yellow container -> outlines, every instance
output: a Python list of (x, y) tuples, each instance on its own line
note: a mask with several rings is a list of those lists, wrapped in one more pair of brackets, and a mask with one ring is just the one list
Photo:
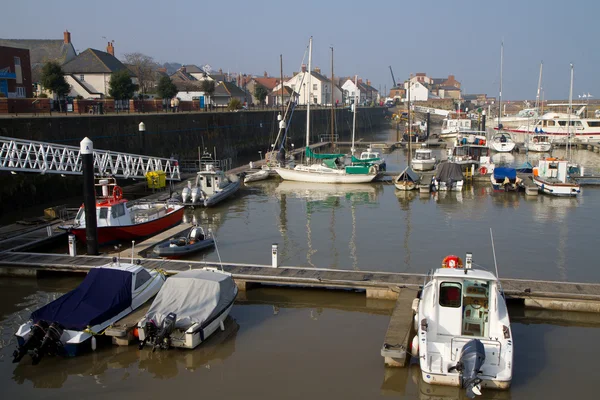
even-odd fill
[(160, 170), (158, 171), (152, 171), (147, 173), (146, 175), (148, 188), (155, 189), (161, 189), (166, 187), (166, 174), (164, 171)]

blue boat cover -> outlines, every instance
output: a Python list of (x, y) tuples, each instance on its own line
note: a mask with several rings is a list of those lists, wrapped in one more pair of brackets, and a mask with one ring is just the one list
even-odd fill
[(516, 169), (507, 167), (499, 167), (495, 168), (493, 173), (494, 177), (494, 179), (499, 180), (503, 180), (508, 177), (508, 179), (512, 180), (516, 179), (517, 173)]
[(43, 319), (49, 323), (58, 322), (66, 329), (79, 331), (103, 322), (118, 314), (132, 304), (132, 274), (126, 271), (108, 268), (93, 268), (78, 287), (43, 307), (33, 312), (30, 318), (35, 322)]

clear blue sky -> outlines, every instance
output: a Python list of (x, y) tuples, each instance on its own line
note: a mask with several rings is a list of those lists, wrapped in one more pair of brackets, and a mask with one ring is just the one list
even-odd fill
[(410, 73), (425, 72), (434, 78), (453, 74), (463, 83), (463, 93), (486, 93), (491, 96), (498, 96), (500, 69), (500, 44), (503, 39), (505, 46), (503, 99), (535, 99), (540, 61), (544, 61), (543, 87), (546, 99), (567, 99), (569, 89), (569, 62), (575, 65), (574, 98), (586, 91), (600, 99), (600, 80), (597, 67), (600, 63), (600, 1), (513, 0), (497, 1), (422, 1), (379, 0), (366, 2), (329, 0), (275, 1), (128, 1), (68, 2), (32, 1), (10, 1), (2, 7), (6, 17), (0, 26), (0, 38), (61, 39), (64, 29), (70, 30), (75, 48), (80, 52), (90, 47), (105, 51), (107, 39), (114, 40), (117, 58), (128, 52), (143, 52), (161, 62), (176, 62), (202, 65), (208, 62), (213, 68), (260, 75), (265, 71), (279, 76), (279, 54), (283, 54), (285, 74), (299, 70), (309, 35), (314, 37), (313, 64), (330, 73), (330, 45), (335, 49), (335, 75), (357, 75), (372, 82), (373, 86), (389, 89), (392, 84), (388, 66), (392, 64), (396, 80), (406, 79)]

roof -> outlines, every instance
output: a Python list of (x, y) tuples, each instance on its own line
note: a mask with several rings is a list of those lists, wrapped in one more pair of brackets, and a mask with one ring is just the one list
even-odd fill
[(193, 65), (183, 65), (183, 67), (185, 67), (187, 72), (190, 73), (203, 73), (204, 71), (197, 66), (192, 64)]
[(226, 97), (234, 96), (239, 97), (247, 95), (243, 90), (239, 88), (234, 84), (230, 82), (220, 82), (215, 88), (213, 96), (228, 96)]
[(65, 44), (63, 40), (54, 40), (22, 39), (0, 39), (0, 45), (2, 46), (22, 48), (30, 51), (31, 64), (44, 63), (48, 61), (56, 61), (61, 64), (65, 63), (70, 47), (74, 51), (72, 43)]
[(124, 64), (111, 54), (101, 51), (89, 48), (64, 65), (63, 66), (64, 72), (68, 74), (91, 73), (111, 73), (122, 70), (127, 70), (131, 76), (136, 76)]
[(445, 78), (432, 78), (432, 83), (435, 85), (440, 85), (444, 83), (447, 79)]
[(434, 278), (441, 277), (453, 278), (462, 280), (466, 278), (474, 279), (479, 279), (492, 281), (496, 281), (497, 279), (493, 274), (487, 271), (479, 269), (475, 269), (467, 270), (467, 274), (465, 274), (465, 269), (443, 268), (439, 268), (434, 271)]
[(279, 83), (279, 79), (278, 78), (270, 77), (257, 77), (251, 79), (255, 81), (258, 83), (268, 89), (271, 90)]
[(447, 91), (452, 90), (460, 91), (460, 89), (454, 86), (442, 86), (438, 88), (438, 89)]
[[(286, 86), (284, 86), (284, 96), (290, 96), (295, 93), (290, 87)], [(272, 91), (267, 95), (270, 96), (281, 96), (281, 88), (279, 88), (277, 89)]]

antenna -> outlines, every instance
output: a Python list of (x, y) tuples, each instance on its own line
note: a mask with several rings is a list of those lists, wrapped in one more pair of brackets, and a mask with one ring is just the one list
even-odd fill
[(494, 242), (492, 228), (490, 228), (491, 243), (492, 245), (493, 255), (495, 268), (496, 274), (496, 278), (500, 279), (499, 278), (498, 269), (496, 257)]
[(212, 230), (212, 229), (209, 228), (209, 232), (213, 238), (215, 246), (215, 247), (219, 261), (221, 268), (221, 269), (224, 273), (224, 270), (222, 262), (218, 248), (217, 241), (217, 239)]

